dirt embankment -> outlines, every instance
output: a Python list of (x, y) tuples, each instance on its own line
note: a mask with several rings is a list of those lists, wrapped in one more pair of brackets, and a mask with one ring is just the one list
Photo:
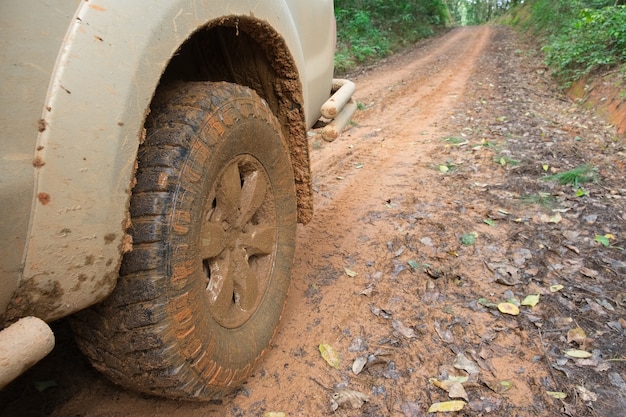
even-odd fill
[[(119, 390), (90, 369), (66, 341), (54, 355), (11, 387), (23, 401), (10, 400), (3, 415), (104, 416), (262, 416), (268, 412), (282, 412), (289, 416), (425, 416), (431, 404), (453, 399), (465, 402), (459, 415), (572, 416), (619, 416), (626, 407), (625, 329), (626, 225), (625, 145), (612, 126), (561, 94), (540, 67), (531, 47), (509, 29), (498, 27), (459, 28), (388, 60), (378, 67), (354, 76), (363, 109), (355, 114), (354, 125), (332, 144), (311, 136), (316, 211), (313, 222), (300, 228), (290, 296), (281, 328), (261, 369), (234, 395), (217, 404), (192, 404), (151, 398)], [(320, 344), (336, 352), (341, 362), (334, 369), (321, 357)], [(574, 184), (560, 184), (556, 175), (583, 167)], [(38, 394), (31, 383), (51, 380), (57, 385)]]
[(615, 125), (618, 135), (626, 136), (626, 89), (624, 77), (616, 72), (610, 72), (598, 77), (590, 82), (586, 78), (575, 83), (568, 91), (568, 96), (574, 100), (593, 110), (611, 123)]

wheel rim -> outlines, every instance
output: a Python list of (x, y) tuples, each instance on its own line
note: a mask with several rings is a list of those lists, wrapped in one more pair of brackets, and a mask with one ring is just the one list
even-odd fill
[(275, 203), (268, 176), (260, 162), (250, 155), (242, 155), (233, 159), (220, 174), (212, 189), (208, 199), (201, 231), (201, 254), (204, 270), (207, 280), (206, 292), (209, 302), (209, 309), (214, 319), (221, 325), (227, 328), (235, 328), (242, 325), (253, 316), (261, 301), (269, 284), (274, 263), (276, 248), (276, 230)]

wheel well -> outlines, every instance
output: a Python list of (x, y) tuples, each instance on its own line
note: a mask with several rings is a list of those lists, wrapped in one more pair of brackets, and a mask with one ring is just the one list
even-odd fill
[(297, 68), (283, 38), (265, 23), (248, 17), (229, 17), (212, 22), (195, 32), (177, 51), (168, 65), (161, 79), (160, 87), (175, 81), (226, 81), (249, 87), (257, 92), (268, 104), (281, 123), (283, 133), (289, 145), (298, 199), (298, 222), (307, 223), (312, 215), (312, 204), (311, 181), (302, 89)]

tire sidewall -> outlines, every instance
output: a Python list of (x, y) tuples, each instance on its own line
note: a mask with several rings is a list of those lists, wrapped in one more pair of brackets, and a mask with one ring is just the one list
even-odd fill
[[(296, 222), (296, 206), (293, 173), (287, 148), (277, 121), (266, 106), (252, 105), (249, 99), (232, 98), (210, 112), (199, 127), (198, 134), (192, 141), (189, 154), (184, 161), (180, 170), (181, 174), (174, 198), (174, 208), (171, 218), (171, 241), (169, 247), (171, 285), (169, 289), (173, 302), (168, 305), (169, 317), (174, 328), (185, 332), (190, 318), (180, 312), (180, 294), (179, 271), (187, 271), (189, 264), (193, 265), (193, 271), (188, 278), (183, 292), (191, 311), (194, 330), (183, 338), (179, 338), (181, 351), (190, 353), (188, 361), (194, 364), (198, 343), (211, 357), (212, 366), (216, 365), (224, 369), (223, 375), (247, 374), (262, 355), (274, 334), (281, 315), (289, 284), (295, 244)], [(226, 166), (236, 157), (247, 154), (255, 157), (264, 168), (270, 183), (269, 188), (274, 200), (276, 221), (276, 245), (268, 283), (263, 298), (252, 316), (242, 325), (236, 328), (224, 328), (210, 316), (208, 299), (204, 294), (207, 279), (202, 270), (202, 260), (199, 254), (201, 224), (210, 191)], [(203, 175), (198, 182), (195, 173), (199, 168)], [(189, 233), (181, 235), (176, 232), (187, 228)], [(192, 369), (203, 374), (207, 369)], [(229, 116), (240, 113), (237, 119)], [(188, 216), (178, 214), (189, 212)]]

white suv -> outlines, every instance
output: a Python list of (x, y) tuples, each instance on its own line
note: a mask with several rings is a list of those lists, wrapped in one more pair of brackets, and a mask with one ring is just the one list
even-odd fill
[(301, 1), (297, 0), (159, 0), (148, 2), (120, 0), (8, 0), (0, 3), (0, 188), (0, 329), (0, 387), (49, 352), (55, 342), (46, 323), (75, 312), (72, 321), (78, 343), (95, 367), (119, 384), (147, 393), (182, 399), (208, 400), (218, 398), (242, 382), (262, 356), (276, 328), (286, 296), (292, 263), (297, 222), (306, 223), (313, 215), (307, 132), (325, 110), (326, 135), (334, 138), (357, 108), (350, 97), (355, 86), (346, 80), (332, 80), (335, 31), (332, 0)]

